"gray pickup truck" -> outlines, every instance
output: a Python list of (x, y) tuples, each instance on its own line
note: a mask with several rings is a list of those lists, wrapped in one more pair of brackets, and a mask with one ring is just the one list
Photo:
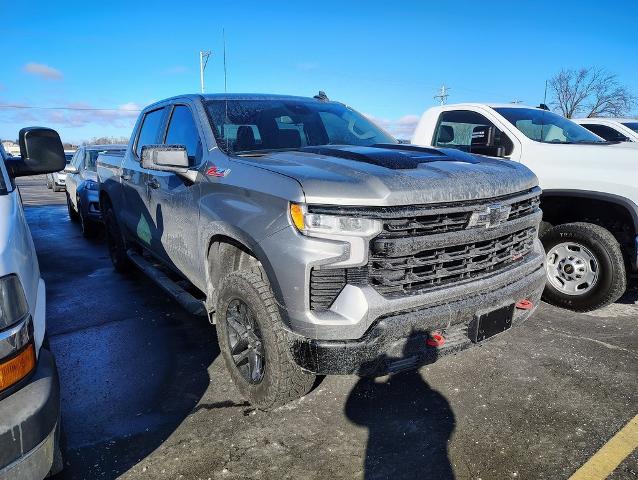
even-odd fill
[(478, 343), (528, 318), (537, 306), (544, 286), (543, 249), (536, 236), (541, 217), (537, 177), (523, 165), (447, 149), (424, 148), (401, 144), (356, 111), (321, 94), (313, 98), (267, 95), (186, 95), (162, 101), (143, 109), (124, 155), (103, 154), (97, 159), (100, 196), (110, 254), (117, 271), (126, 271), (133, 263), (144, 270), (186, 307), (206, 313), (217, 328), (220, 349), (231, 376), (242, 395), (259, 408), (275, 407), (309, 392), (317, 374), (379, 375), (410, 369)]

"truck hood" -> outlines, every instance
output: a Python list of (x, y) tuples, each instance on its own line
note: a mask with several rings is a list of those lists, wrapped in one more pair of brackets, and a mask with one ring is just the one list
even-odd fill
[(458, 150), (417, 147), (412, 145), (383, 145), (367, 147), (330, 145), (318, 147), (307, 147), (298, 151), (273, 153), (257, 157), (242, 157), (242, 161), (295, 179), (301, 184), (308, 203), (351, 205), (371, 205), (384, 206), (449, 202), (489, 198), (527, 190), (539, 184), (536, 176), (526, 167), (518, 163), (469, 154)]

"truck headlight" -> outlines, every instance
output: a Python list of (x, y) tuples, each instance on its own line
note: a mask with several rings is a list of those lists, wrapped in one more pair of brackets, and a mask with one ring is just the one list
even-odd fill
[(290, 203), (290, 214), (292, 222), (295, 226), (302, 234), (310, 236), (327, 237), (339, 236), (354, 237), (371, 237), (381, 232), (382, 228), (382, 223), (378, 220), (359, 217), (309, 213), (306, 205), (302, 204)]
[(20, 281), (17, 275), (12, 274), (0, 278), (0, 330), (8, 327), (22, 320), (28, 314), (29, 309), (24, 290)]
[(92, 180), (86, 180), (85, 184), (85, 188), (88, 190), (95, 191), (99, 190), (99, 184), (96, 182)]

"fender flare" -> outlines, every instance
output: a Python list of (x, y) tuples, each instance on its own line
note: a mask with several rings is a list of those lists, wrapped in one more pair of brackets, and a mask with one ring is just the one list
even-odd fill
[[(238, 244), (243, 246), (252, 253), (261, 264), (265, 271), (274, 294), (281, 311), (282, 317), (286, 325), (289, 323), (281, 288), (273, 267), (266, 254), (258, 242), (245, 232), (228, 224), (224, 224), (211, 235), (207, 236), (205, 256), (207, 262), (209, 261), (210, 251), (212, 245), (217, 239), (222, 240), (225, 238), (229, 239)], [(206, 268), (206, 283), (209, 284), (209, 277), (208, 268)]]

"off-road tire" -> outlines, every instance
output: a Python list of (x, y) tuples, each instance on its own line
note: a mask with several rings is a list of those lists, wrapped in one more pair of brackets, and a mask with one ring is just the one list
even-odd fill
[(112, 263), (116, 271), (120, 273), (127, 273), (131, 268), (131, 263), (127, 253), (127, 247), (112, 206), (106, 203), (104, 213), (104, 220), (106, 241)]
[[(310, 391), (317, 376), (301, 369), (292, 359), (278, 306), (264, 271), (259, 267), (254, 267), (250, 270), (234, 271), (221, 280), (221, 287), (216, 304), (216, 325), (220, 349), (230, 375), (241, 395), (253, 405), (265, 411), (287, 403), (301, 397)], [(242, 375), (233, 361), (228, 340), (226, 314), (229, 304), (234, 299), (242, 300), (252, 311), (261, 334), (265, 352), (264, 373), (260, 383), (250, 384)]]
[(66, 196), (67, 205), (68, 213), (69, 217), (72, 222), (77, 223), (81, 220), (78, 213), (74, 208), (71, 202), (69, 195), (67, 191)]
[(556, 306), (576, 311), (591, 311), (606, 306), (618, 300), (626, 290), (627, 278), (624, 261), (620, 245), (614, 236), (603, 227), (593, 224), (581, 222), (556, 225), (546, 231), (540, 238), (547, 253), (557, 244), (572, 241), (583, 245), (595, 256), (599, 266), (599, 276), (597, 282), (592, 289), (580, 295), (571, 296), (561, 292), (548, 281), (544, 290), (542, 298), (546, 302)]

